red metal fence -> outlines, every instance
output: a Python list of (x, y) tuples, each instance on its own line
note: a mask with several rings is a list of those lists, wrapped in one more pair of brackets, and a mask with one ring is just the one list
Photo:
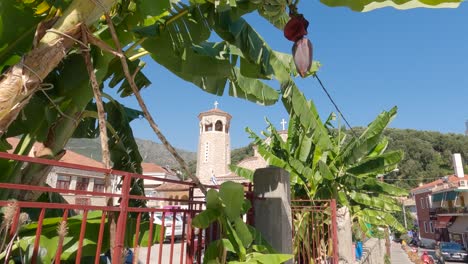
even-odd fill
[[(192, 227), (192, 220), (203, 208), (205, 202), (194, 196), (194, 185), (189, 182), (165, 179), (119, 171), (17, 155), (0, 152), (0, 159), (14, 160), (26, 163), (32, 163), (70, 170), (77, 175), (102, 175), (96, 182), (101, 185), (103, 175), (108, 174), (120, 181), (118, 193), (104, 193), (103, 189), (86, 185), (75, 186), (64, 176), (54, 184), (58, 188), (6, 183), (0, 183), (0, 192), (7, 190), (17, 190), (24, 192), (54, 193), (72, 197), (67, 203), (51, 202), (8, 201), (0, 199), (0, 207), (10, 208), (11, 220), (0, 219), (0, 261), (12, 259), (20, 263), (38, 263), (38, 257), (48, 256), (51, 263), (101, 263), (102, 258), (112, 259), (112, 263), (202, 263), (203, 252), (207, 244), (219, 238), (219, 230), (215, 224), (202, 231)], [(295, 263), (338, 263), (337, 231), (336, 226), (336, 200), (314, 201), (293, 200), (291, 206), (293, 218), (293, 239)], [(136, 179), (173, 183), (187, 186), (189, 199), (174, 199), (163, 197), (149, 197), (129, 193)], [(136, 200), (169, 204), (178, 203), (184, 205), (158, 208), (134, 206)], [(111, 257), (109, 251), (109, 215), (116, 220), (113, 245), (114, 249)], [(92, 202), (96, 200), (105, 200), (110, 198), (118, 202), (116, 207)], [(59, 226), (69, 226), (64, 235), (57, 237)], [(253, 207), (247, 215), (247, 223), (253, 225)], [(245, 194), (249, 200), (254, 199), (251, 184)], [(32, 221), (29, 225), (25, 225), (24, 212), (28, 212)], [(28, 241), (29, 248), (22, 244), (17, 244), (18, 238)], [(30, 253), (29, 262), (22, 261), (17, 258), (24, 258)], [(48, 249), (43, 243), (53, 244)], [(54, 219), (50, 214), (56, 214)]]
[[(31, 241), (30, 250), (32, 254), (31, 263), (38, 263), (37, 257), (42, 254), (41, 247), (41, 240), (52, 241), (50, 235), (55, 232), (62, 222), (67, 223), (69, 229), (67, 234), (63, 237), (53, 241), (56, 252), (46, 252), (52, 256), (56, 264), (63, 261), (66, 255), (76, 263), (100, 263), (101, 259), (108, 257), (115, 263), (202, 263), (203, 250), (210, 241), (217, 239), (219, 233), (215, 225), (203, 230), (199, 230), (191, 226), (192, 220), (203, 208), (204, 201), (193, 199), (194, 184), (187, 182), (156, 178), (161, 182), (178, 184), (187, 186), (189, 190), (189, 199), (170, 199), (163, 197), (148, 197), (130, 194), (131, 186), (135, 179), (156, 180), (154, 177), (119, 171), (17, 155), (0, 152), (0, 158), (75, 170), (79, 170), (83, 174), (89, 173), (108, 174), (121, 180), (119, 193), (107, 193), (100, 191), (89, 191), (78, 188), (72, 189), (57, 188), (6, 183), (0, 183), (0, 191), (8, 189), (26, 192), (43, 192), (64, 194), (79, 197), (72, 200), (68, 203), (11, 201), (0, 201), (0, 206), (9, 208), (14, 211), (13, 217), (7, 226), (8, 232), (5, 236), (5, 244), (0, 255), (1, 260), (25, 257), (26, 252), (22, 252), (13, 244), (25, 233), (18, 228), (23, 223), (20, 214), (27, 211), (36, 211), (36, 215), (30, 213), (35, 229), (30, 231)], [(131, 200), (161, 201), (169, 203), (176, 202), (186, 206), (165, 208), (133, 207)], [(109, 214), (116, 218), (114, 249), (111, 259), (109, 251), (105, 252), (109, 242), (107, 221)], [(117, 206), (96, 205), (91, 201), (104, 198), (112, 198), (119, 201)], [(61, 210), (61, 218), (57, 226), (49, 226), (53, 219), (46, 216), (53, 211), (57, 214), (57, 210)], [(73, 220), (78, 217), (80, 221), (80, 226), (73, 229)], [(75, 252), (70, 252), (70, 244), (78, 243)], [(71, 212), (79, 212), (78, 216), (71, 217)], [(148, 241), (157, 241), (152, 246), (148, 246)], [(246, 196), (252, 198), (251, 192), (246, 192)], [(93, 237), (95, 241), (90, 241), (88, 236)], [(84, 199), (91, 202), (80, 202)], [(125, 252), (127, 257), (122, 260)], [(65, 186), (59, 183), (59, 187)]]
[(294, 262), (300, 264), (338, 264), (338, 243), (337, 232), (336, 209), (336, 200), (292, 200), (291, 205), (293, 220), (293, 249), (295, 257)]

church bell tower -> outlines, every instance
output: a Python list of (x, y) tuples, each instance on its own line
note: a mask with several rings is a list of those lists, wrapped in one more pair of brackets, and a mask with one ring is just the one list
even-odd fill
[(196, 174), (202, 183), (210, 185), (216, 184), (216, 177), (229, 174), (229, 166), (231, 158), (230, 149), (230, 137), (229, 133), (230, 123), (232, 116), (226, 112), (218, 109), (218, 102), (214, 102), (214, 108), (208, 111), (200, 113), (198, 116), (199, 120), (199, 140), (197, 156), (197, 167)]

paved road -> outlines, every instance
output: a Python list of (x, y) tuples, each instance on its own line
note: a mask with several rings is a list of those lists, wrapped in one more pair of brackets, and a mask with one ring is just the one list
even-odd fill
[[(402, 251), (401, 244), (393, 242), (391, 246), (391, 263), (394, 264), (412, 264), (407, 255), (406, 252)], [(429, 255), (434, 255), (435, 253), (433, 249), (418, 248), (418, 253), (420, 257), (424, 251), (427, 251)], [(447, 260), (446, 264), (459, 264), (462, 262), (448, 262)]]
[[(171, 243), (164, 243), (162, 248), (161, 263), (170, 264), (170, 263), (185, 263), (185, 257), (181, 262), (180, 258), (181, 256), (182, 242), (175, 242), (171, 253)], [(150, 263), (159, 263), (160, 244), (156, 244), (151, 247), (150, 259)], [(134, 249), (135, 256), (138, 256), (139, 263), (146, 263), (148, 248), (146, 247), (141, 247), (138, 251)], [(186, 244), (184, 242), (184, 248), (184, 252), (186, 249)], [(171, 261), (171, 254), (172, 256), (172, 262)]]
[(393, 242), (391, 244), (391, 263), (394, 264), (411, 264), (413, 263), (409, 260), (408, 256), (405, 251), (401, 248), (401, 244)]
[[(418, 248), (418, 253), (420, 257), (424, 251), (427, 251), (429, 255), (434, 256), (435, 254), (434, 249), (428, 249), (422, 248)], [(449, 264), (459, 264), (464, 262), (453, 262), (447, 261), (444, 263)]]

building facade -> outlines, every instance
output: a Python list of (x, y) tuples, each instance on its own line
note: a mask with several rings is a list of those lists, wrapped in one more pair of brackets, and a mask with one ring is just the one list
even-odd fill
[(412, 192), (416, 205), (420, 237), (423, 244), (427, 246), (431, 246), (437, 241), (450, 241), (459, 243), (468, 249), (468, 175), (464, 175), (461, 163), (461, 158), (454, 156), (454, 161), (456, 161), (454, 165), (456, 174), (443, 177), (440, 179), (418, 187), (410, 191)]

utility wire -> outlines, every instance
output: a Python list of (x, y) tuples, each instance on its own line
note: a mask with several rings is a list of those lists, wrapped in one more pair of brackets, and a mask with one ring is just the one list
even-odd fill
[(335, 108), (343, 119), (351, 131), (354, 137), (357, 138), (357, 135), (343, 114), (338, 106), (333, 99), (328, 91), (325, 87), (316, 72), (314, 75), (314, 76), (318, 81), (321, 87), (326, 94), (330, 101), (331, 101)]

